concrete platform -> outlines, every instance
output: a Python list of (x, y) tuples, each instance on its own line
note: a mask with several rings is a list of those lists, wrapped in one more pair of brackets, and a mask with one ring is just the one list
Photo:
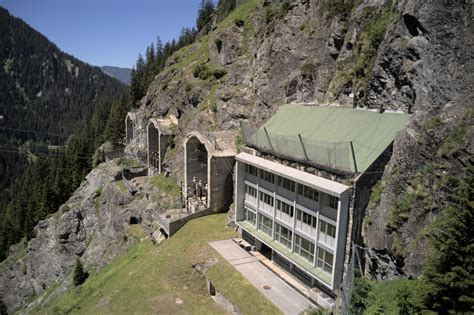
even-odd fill
[(302, 295), (260, 263), (258, 258), (251, 255), (231, 240), (218, 241), (210, 242), (210, 245), (224, 258), (240, 272), (242, 273), (247, 280), (251, 283), (266, 297), (286, 314), (298, 314), (310, 307), (317, 307), (313, 304)]

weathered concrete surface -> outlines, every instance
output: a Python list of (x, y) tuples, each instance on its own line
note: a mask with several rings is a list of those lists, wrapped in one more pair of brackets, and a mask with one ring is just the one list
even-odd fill
[(311, 307), (316, 307), (312, 303), (260, 263), (256, 257), (252, 256), (236, 244), (231, 240), (213, 241), (209, 244), (224, 258), (233, 266), (266, 297), (286, 314), (299, 314)]

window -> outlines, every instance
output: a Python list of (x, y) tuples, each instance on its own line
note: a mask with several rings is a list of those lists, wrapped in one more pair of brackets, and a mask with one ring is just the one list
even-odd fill
[(245, 171), (246, 173), (254, 176), (258, 176), (258, 168), (255, 167), (255, 166), (247, 164), (245, 164)]
[(278, 180), (277, 182), (278, 186), (282, 187), (290, 191), (294, 192), (295, 190), (295, 182), (286, 178), (279, 176), (278, 175)]
[(279, 200), (277, 200), (276, 206), (278, 210), (290, 216), (291, 217), (293, 217), (294, 213), (294, 207), (286, 203)]
[(336, 227), (331, 224), (328, 223), (324, 221), (320, 221), (320, 231), (334, 238), (335, 236), (336, 231)]
[(258, 214), (258, 229), (263, 231), (265, 233), (271, 237), (272, 237), (272, 231), (273, 221), (269, 218), (266, 217), (261, 214)]
[(251, 196), (256, 198), (257, 196), (257, 191), (254, 187), (247, 185), (246, 186), (246, 194), (247, 194)]
[(266, 193), (260, 192), (260, 201), (261, 201), (273, 207), (274, 203), (274, 198)]
[(297, 209), (297, 220), (298, 220), (314, 228), (316, 228), (317, 220), (317, 218), (301, 210)]
[(318, 201), (319, 199), (319, 192), (316, 190), (307, 186), (300, 184), (298, 186), (298, 194), (315, 201)]
[(295, 245), (294, 247), (297, 254), (306, 259), (310, 262), (314, 262), (314, 258), (315, 244), (310, 241), (296, 234), (295, 237)]
[(338, 207), (338, 198), (334, 196), (330, 195), (329, 198), (329, 207), (335, 209), (339, 208)]
[(245, 220), (252, 224), (254, 227), (256, 224), (256, 215), (255, 213), (251, 211), (246, 208), (245, 209)]
[(319, 247), (318, 248), (318, 252), (317, 267), (328, 273), (332, 273), (333, 267), (333, 261), (334, 255), (331, 253)]
[(260, 178), (271, 183), (275, 183), (275, 176), (274, 174), (264, 170), (260, 170)]
[(289, 249), (291, 249), (292, 232), (288, 229), (278, 224), (275, 224), (275, 240), (279, 242), (283, 245)]
[(334, 247), (335, 243), (336, 227), (333, 225), (324, 221), (320, 220), (319, 235), (319, 241), (331, 247)]

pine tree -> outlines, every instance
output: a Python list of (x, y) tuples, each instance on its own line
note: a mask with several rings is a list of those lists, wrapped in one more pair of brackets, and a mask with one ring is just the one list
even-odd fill
[(443, 313), (474, 312), (474, 267), (473, 263), (474, 251), (474, 206), (473, 202), (474, 186), (473, 168), (468, 168), (462, 181), (454, 185), (455, 189), (450, 195), (442, 215), (433, 225), (429, 236), (434, 250), (427, 261), (422, 278), (426, 284), (425, 289), (428, 298), (426, 302), (429, 309)]
[(211, 27), (212, 16), (213, 16), (215, 9), (212, 0), (201, 0), (200, 7), (199, 5), (198, 12), (198, 16), (196, 21), (196, 25), (197, 29), (200, 33), (202, 31), (206, 34), (210, 31)]
[(73, 275), (73, 282), (74, 286), (79, 286), (85, 282), (89, 275), (87, 271), (84, 268), (79, 258), (77, 258), (74, 266)]

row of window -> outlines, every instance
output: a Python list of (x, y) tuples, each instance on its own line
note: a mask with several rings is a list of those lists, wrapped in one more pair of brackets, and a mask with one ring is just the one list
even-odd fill
[(273, 207), (274, 203), (274, 197), (262, 192), (260, 192), (260, 197), (259, 195), (260, 201), (261, 201)]
[[(316, 228), (317, 224), (317, 219), (316, 217), (301, 210), (297, 208), (297, 220), (300, 221), (309, 226)], [(294, 206), (277, 199), (276, 206), (277, 211), (279, 211), (291, 217), (295, 216), (294, 215)], [(334, 225), (321, 221), (320, 224), (320, 231), (329, 236), (334, 238), (336, 229)], [(266, 193), (260, 192), (260, 200), (268, 205), (273, 206), (274, 202), (274, 198)], [(246, 185), (246, 192), (247, 194), (256, 198), (257, 196), (257, 190), (253, 187)], [(324, 239), (323, 242), (327, 242)]]
[(293, 206), (286, 203), (277, 199), (276, 207), (277, 211), (281, 211), (281, 212), (286, 214), (290, 216), (291, 217), (293, 217), (294, 213), (294, 208)]
[[(289, 179), (279, 176), (277, 176), (270, 172), (263, 170), (259, 169), (253, 165), (245, 164), (245, 169), (246, 173), (254, 176), (258, 176), (262, 179), (271, 183), (275, 184), (275, 178), (277, 178), (277, 185), (290, 191), (295, 192), (296, 186), (295, 182)], [(315, 189), (302, 184), (298, 184), (297, 194), (298, 194), (314, 201), (319, 201), (319, 191)], [(338, 209), (338, 198), (334, 196), (329, 195), (329, 199), (328, 206), (334, 209)]]
[(255, 198), (257, 197), (257, 189), (251, 186), (247, 185), (245, 185), (246, 193), (247, 194)]
[[(295, 234), (294, 252), (311, 263), (314, 263), (315, 257), (316, 247), (314, 243), (299, 235)], [(332, 273), (333, 263), (334, 258), (333, 254), (317, 246), (317, 258), (316, 263), (317, 267), (328, 273)], [(275, 223), (275, 240), (287, 248), (291, 250), (291, 246), (293, 234), (291, 230), (279, 224)], [(261, 214), (258, 214), (258, 226), (257, 228), (272, 238), (273, 220)], [(255, 226), (256, 217), (254, 213), (246, 209), (245, 212), (246, 220)], [(325, 222), (321, 221), (321, 230), (323, 229), (328, 232), (333, 228), (335, 234), (335, 228), (331, 225)]]

